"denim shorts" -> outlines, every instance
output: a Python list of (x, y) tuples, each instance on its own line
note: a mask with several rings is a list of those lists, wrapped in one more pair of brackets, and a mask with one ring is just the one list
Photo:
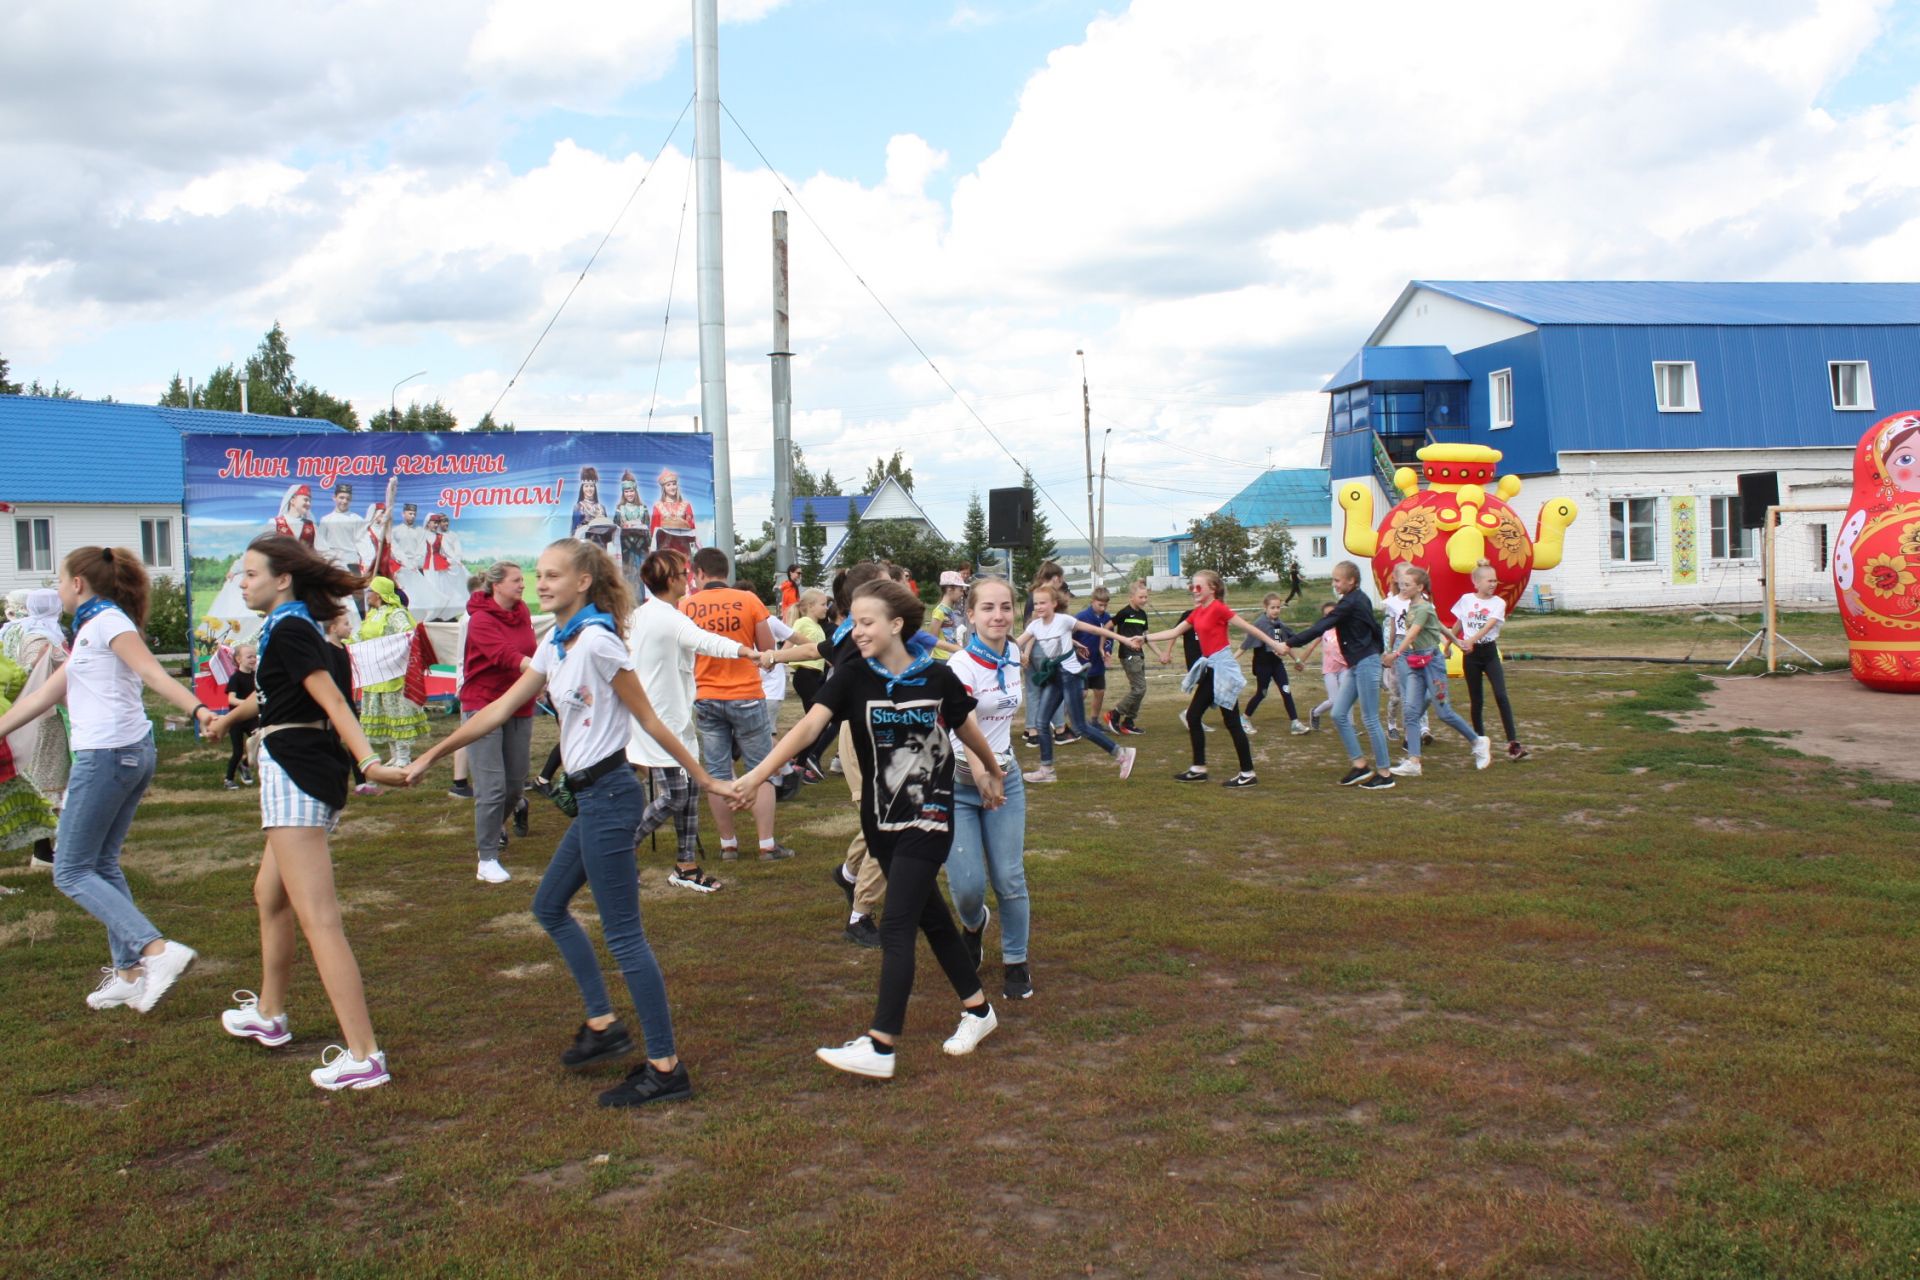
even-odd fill
[(733, 761), (737, 754), (749, 772), (763, 761), (772, 749), (771, 726), (764, 700), (757, 698), (734, 700), (695, 700), (695, 717), (704, 768), (716, 779), (732, 779), (734, 775)]

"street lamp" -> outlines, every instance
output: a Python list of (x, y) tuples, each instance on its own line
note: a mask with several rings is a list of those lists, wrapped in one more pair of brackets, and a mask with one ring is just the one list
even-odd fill
[(390, 407), (389, 426), (397, 419), (397, 393), (398, 387), (418, 378), (425, 376), (428, 370), (421, 370), (402, 379), (394, 385), (390, 394)]

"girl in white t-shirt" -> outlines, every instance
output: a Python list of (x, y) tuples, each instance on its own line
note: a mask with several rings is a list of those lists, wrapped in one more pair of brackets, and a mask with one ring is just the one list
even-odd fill
[(1142, 647), (1141, 641), (1079, 619), (1063, 611), (1068, 599), (1064, 587), (1040, 586), (1032, 591), (1033, 616), (1016, 641), (1040, 691), (1040, 767), (1023, 775), (1026, 782), (1043, 783), (1058, 781), (1053, 767), (1054, 741), (1052, 718), (1063, 705), (1066, 711), (1070, 730), (1115, 758), (1122, 781), (1129, 777), (1137, 751), (1120, 745), (1086, 718), (1084, 704), (1085, 665), (1076, 650), (1075, 632), (1083, 633), (1136, 650)]
[(534, 898), (533, 912), (562, 954), (583, 996), (587, 1017), (560, 1061), (571, 1070), (627, 1055), (635, 1048), (631, 1036), (614, 1015), (593, 946), (567, 906), (583, 885), (590, 886), (608, 950), (618, 963), (642, 1024), (648, 1060), (599, 1098), (601, 1105), (620, 1107), (691, 1098), (689, 1075), (677, 1056), (663, 978), (641, 924), (634, 834), (646, 808), (646, 795), (628, 760), (629, 735), (634, 721), (703, 789), (730, 797), (654, 710), (639, 681), (623, 636), (634, 604), (623, 574), (606, 551), (580, 539), (562, 539), (542, 552), (536, 569), (536, 594), (543, 610), (555, 616), (554, 630), (515, 685), (424, 754), (407, 772), (411, 786), (439, 759), (501, 726), (520, 707), (548, 690), (559, 721), (561, 757), (573, 768), (564, 777), (579, 811), (556, 849)]
[(989, 914), (985, 904), (986, 886), (991, 882), (999, 909), (1005, 997), (1027, 999), (1033, 991), (1028, 963), (1029, 897), (1024, 872), (1025, 788), (1012, 753), (1010, 732), (1024, 700), (1020, 649), (1008, 640), (1016, 618), (1011, 584), (1000, 578), (977, 578), (969, 592), (966, 609), (969, 631), (966, 643), (946, 663), (976, 700), (974, 716), (1006, 779), (1004, 803), (997, 809), (987, 809), (973, 780), (970, 759), (957, 732), (952, 736), (955, 759), (953, 842), (945, 868), (963, 938), (978, 969)]
[(138, 554), (125, 548), (84, 547), (65, 557), (58, 583), (62, 606), (74, 614), (75, 640), (70, 660), (0, 717), (0, 738), (67, 703), (74, 761), (58, 829), (54, 874), (55, 886), (106, 927), (112, 960), (86, 1004), (95, 1010), (127, 1005), (149, 1012), (196, 960), (196, 951), (163, 936), (136, 907), (118, 860), (136, 808), (155, 775), (156, 749), (141, 693), (143, 684), (205, 726), (216, 714), (165, 671), (143, 642), (151, 582)]
[(1505, 685), (1504, 670), (1497, 642), (1508, 612), (1506, 602), (1496, 594), (1498, 574), (1489, 561), (1483, 558), (1473, 572), (1474, 594), (1460, 598), (1452, 608), (1463, 653), (1463, 670), (1469, 694), (1471, 719), (1475, 733), (1484, 736), (1482, 677), (1490, 683), (1508, 742), (1507, 759), (1515, 762), (1526, 759), (1530, 754), (1518, 739), (1516, 725)]

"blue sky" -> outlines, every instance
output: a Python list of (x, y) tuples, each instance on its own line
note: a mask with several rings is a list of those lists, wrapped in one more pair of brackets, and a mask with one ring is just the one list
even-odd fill
[[(721, 94), (821, 222), (814, 226), (726, 125), (729, 370), (736, 504), (750, 533), (770, 494), (767, 216), (781, 205), (793, 212), (796, 439), (843, 478), (897, 447), (906, 451), (935, 520), (957, 529), (969, 492), (1018, 481), (1017, 455), (1058, 500), (1053, 525), (1066, 535), (1085, 522), (1077, 348), (1086, 350), (1097, 437), (1111, 429), (1110, 531), (1152, 536), (1207, 512), (1273, 465), (1317, 462), (1325, 376), (1346, 360), (1409, 278), (1920, 279), (1920, 3), (1872, 0), (1437, 6), (1382, 0), (1363, 15), (1244, 0), (893, 4), (864, 0), (728, 0), (722, 38)], [(301, 375), (376, 412), (399, 377), (429, 369), (400, 396), (440, 397), (468, 424), (493, 405), (692, 92), (684, 9), (595, 0), (370, 0), (288, 12), (239, 42), (216, 0), (163, 0), (146, 29), (100, 28), (54, 0), (24, 0), (0, 57), (0, 163), (35, 177), (0, 208), (0, 347), (18, 374), (134, 400), (244, 355), (276, 318), (289, 330)], [(499, 414), (524, 428), (688, 427), (697, 405), (690, 220), (683, 225), (689, 120)], [(822, 228), (1003, 440), (1001, 449), (940, 383), (821, 237)]]

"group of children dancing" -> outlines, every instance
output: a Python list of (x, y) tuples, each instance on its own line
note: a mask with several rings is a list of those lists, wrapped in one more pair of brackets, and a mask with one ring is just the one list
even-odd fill
[[(55, 885), (106, 927), (110, 961), (87, 1005), (151, 1010), (195, 963), (196, 951), (158, 929), (136, 905), (118, 861), (157, 759), (142, 688), (188, 713), (210, 741), (254, 725), (264, 850), (255, 882), (262, 976), (220, 1019), (227, 1034), (273, 1049), (292, 1041), (287, 999), (297, 931), (305, 936), (345, 1044), (328, 1048), (310, 1079), (323, 1090), (376, 1088), (391, 1079), (342, 922), (329, 848), (356, 772), (374, 786), (413, 787), (441, 761), (466, 748), (491, 800), (476, 826), (483, 871), (516, 796), (491, 776), (525, 777), (527, 714), (543, 695), (558, 719), (564, 785), (577, 810), (544, 871), (532, 905), (579, 989), (586, 1017), (558, 1058), (573, 1070), (620, 1058), (637, 1047), (616, 1013), (591, 942), (569, 906), (586, 887), (640, 1023), (644, 1060), (599, 1102), (625, 1107), (691, 1097), (693, 1084), (678, 1052), (664, 979), (641, 922), (636, 843), (671, 819), (680, 838), (674, 874), (709, 892), (693, 833), (700, 792), (730, 812), (763, 803), (769, 781), (792, 761), (814, 771), (835, 724), (861, 831), (833, 879), (855, 909), (864, 894), (882, 956), (874, 1012), (864, 1035), (817, 1052), (826, 1065), (871, 1078), (891, 1078), (914, 977), (916, 938), (924, 935), (962, 1008), (945, 1052), (970, 1053), (999, 1022), (979, 978), (990, 885), (1000, 912), (1005, 998), (1031, 997), (1029, 894), (1024, 873), (1026, 785), (1054, 783), (1055, 716), (1131, 773), (1137, 752), (1116, 739), (1139, 735), (1148, 645), (1189, 645), (1184, 720), (1193, 759), (1178, 781), (1207, 779), (1205, 717), (1216, 710), (1238, 756), (1228, 789), (1255, 786), (1249, 718), (1275, 687), (1297, 734), (1331, 713), (1353, 767), (1341, 782), (1375, 790), (1420, 773), (1424, 711), (1470, 741), (1477, 768), (1489, 762), (1480, 683), (1491, 683), (1513, 759), (1522, 759), (1497, 646), (1506, 611), (1484, 561), (1450, 628), (1437, 618), (1422, 570), (1402, 565), (1393, 578), (1402, 617), (1383, 630), (1350, 562), (1334, 567), (1335, 599), (1309, 627), (1289, 630), (1277, 595), (1249, 622), (1228, 605), (1220, 576), (1202, 569), (1189, 583), (1194, 605), (1170, 628), (1152, 630), (1144, 582), (1131, 585), (1127, 606), (1109, 617), (1104, 591), (1076, 617), (1056, 571), (1033, 585), (1022, 626), (1012, 585), (997, 577), (947, 585), (935, 619), (890, 565), (858, 564), (839, 574), (833, 594), (798, 593), (785, 648), (714, 636), (677, 609), (690, 566), (679, 550), (655, 551), (642, 566), (651, 599), (638, 607), (620, 566), (594, 542), (564, 538), (541, 552), (533, 589), (554, 630), (534, 644), (517, 565), (495, 566), (469, 606), (500, 634), (475, 646), (462, 724), (415, 759), (381, 760), (362, 719), (408, 717), (372, 691), (358, 713), (346, 651), (329, 640), (357, 595), (374, 592), (365, 628), (399, 605), (388, 583), (336, 564), (297, 537), (267, 533), (247, 547), (238, 581), (248, 607), (266, 618), (217, 711), (167, 674), (143, 642), (149, 576), (133, 552), (89, 546), (65, 558), (56, 603), (75, 618), (72, 651), (0, 713), (0, 743), (65, 704), (73, 735), (53, 866)], [(695, 748), (690, 707), (693, 662), (800, 663), (804, 715), (736, 780)], [(1284, 663), (1320, 644), (1329, 700), (1300, 720)], [(1386, 669), (1397, 671), (1406, 757), (1391, 767), (1377, 693)], [(1442, 639), (1464, 651), (1474, 724), (1462, 720), (1447, 698)], [(1113, 657), (1128, 675), (1128, 694), (1089, 720), (1083, 699)], [(1040, 767), (1022, 772), (1013, 753), (1012, 722), (1035, 696)], [(1256, 691), (1244, 714), (1233, 630), (1255, 654)], [(1373, 750), (1363, 751), (1353, 723), (1356, 711)], [(938, 890), (944, 866), (955, 910)]]

